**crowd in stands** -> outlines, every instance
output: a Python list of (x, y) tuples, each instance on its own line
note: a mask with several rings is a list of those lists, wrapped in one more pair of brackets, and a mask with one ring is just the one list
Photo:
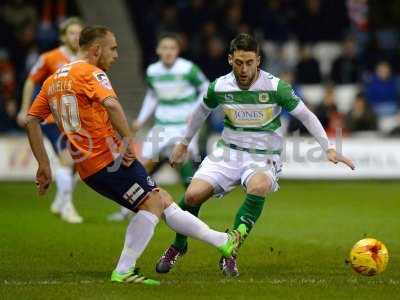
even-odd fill
[[(304, 99), (321, 120), (328, 133), (334, 136), (337, 127), (343, 128), (343, 135), (350, 135), (360, 131), (375, 131), (387, 135), (400, 133), (400, 32), (397, 25), (400, 21), (400, 8), (395, 1), (339, 0), (228, 0), (178, 0), (172, 1), (164, 0), (126, 1), (142, 50), (143, 73), (148, 64), (156, 60), (155, 48), (158, 35), (167, 32), (179, 33), (182, 47), (182, 56), (196, 62), (211, 81), (231, 70), (227, 62), (227, 50), (230, 40), (239, 32), (250, 32), (260, 41), (263, 69), (292, 83), (296, 93)], [(40, 53), (57, 44), (56, 24), (65, 16), (67, 0), (49, 1), (7, 0), (0, 8), (0, 22), (2, 33), (0, 39), (0, 131), (15, 129), (14, 118), (19, 104), (21, 85), (30, 67)], [(288, 119), (287, 129), (290, 133), (297, 130), (304, 131), (295, 120)], [(214, 130), (222, 129), (218, 114), (209, 121)], [(339, 91), (342, 87), (348, 87), (347, 99)], [(316, 100), (311, 96), (314, 92)]]
[[(292, 1), (288, 0), (216, 1), (199, 0), (187, 1), (149, 1), (143, 2), (129, 2), (137, 33), (147, 32), (139, 36), (143, 49), (143, 69), (156, 59), (154, 49), (158, 34), (171, 31), (179, 33), (183, 49), (182, 55), (196, 62), (204, 71), (208, 78), (212, 80), (230, 71), (230, 67), (227, 63), (227, 48), (230, 40), (239, 32), (248, 32), (255, 35), (261, 44), (262, 66), (267, 71), (292, 83), (297, 93), (302, 96), (302, 88), (312, 86), (323, 91), (319, 100), (308, 103), (319, 117), (330, 135), (335, 135), (337, 126), (343, 128), (342, 134), (347, 135), (360, 131), (380, 131), (386, 134), (396, 133), (395, 128), (399, 126), (400, 81), (399, 70), (400, 65), (399, 36), (397, 25), (400, 20), (400, 11), (395, 3), (380, 3), (376, 1), (358, 0), (335, 1), (331, 0), (314, 0)], [(351, 93), (337, 95), (337, 87), (348, 84)], [(296, 120), (290, 120), (287, 128), (289, 132), (299, 130)], [(217, 118), (211, 122), (217, 131), (221, 128)], [(341, 106), (340, 101), (349, 102)], [(301, 134), (305, 130), (300, 128)]]
[(22, 0), (6, 0), (0, 2), (0, 133), (12, 133), (16, 131), (21, 131), (16, 122), (16, 116), (19, 109), (23, 84), (30, 70), (42, 52), (47, 51), (57, 46), (59, 42), (58, 35), (58, 24), (64, 20), (68, 14), (75, 13), (76, 9), (72, 4), (73, 1), (61, 0), (38, 0), (34, 1)]

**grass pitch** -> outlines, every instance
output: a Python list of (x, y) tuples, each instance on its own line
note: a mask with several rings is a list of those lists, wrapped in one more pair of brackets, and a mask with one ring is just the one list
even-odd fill
[[(153, 239), (138, 264), (145, 275), (162, 281), (161, 286), (121, 285), (109, 283), (109, 277), (119, 256), (127, 223), (107, 223), (105, 216), (118, 207), (80, 183), (75, 192), (76, 204), (86, 223), (79, 225), (68, 225), (49, 213), (48, 209), (54, 194), (54, 187), (45, 198), (37, 198), (33, 183), (0, 183), (0, 299), (231, 299), (400, 299), (400, 182), (324, 182), (282, 181), (280, 191), (269, 197), (262, 216), (241, 250), (239, 260), (239, 269), (242, 275), (237, 279), (227, 279), (222, 276), (217, 265), (219, 258), (217, 251), (209, 246), (196, 241), (190, 241), (188, 254), (181, 259), (174, 270), (166, 275), (159, 275), (154, 270), (155, 263), (164, 250), (172, 242), (173, 234), (164, 224), (160, 224)], [(383, 274), (369, 278), (353, 273), (344, 262), (354, 242), (366, 236), (374, 237), (383, 241), (389, 249), (390, 257), (388, 268)], [(234, 215), (244, 197), (243, 191), (238, 189), (222, 199), (212, 199), (201, 210), (201, 218), (214, 228), (224, 230), (232, 224)], [(184, 191), (178, 186), (166, 187), (176, 199)]]

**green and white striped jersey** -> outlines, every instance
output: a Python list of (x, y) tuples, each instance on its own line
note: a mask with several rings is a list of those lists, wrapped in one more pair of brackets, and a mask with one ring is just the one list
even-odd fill
[(146, 74), (146, 80), (156, 99), (158, 104), (155, 113), (155, 120), (157, 125), (181, 125), (186, 124), (189, 116), (193, 111), (196, 105), (198, 98), (204, 94), (207, 89), (208, 81), (200, 69), (192, 62), (182, 58), (177, 58), (172, 67), (168, 68), (160, 61), (150, 65), (147, 69)]
[(240, 89), (232, 72), (224, 76), (220, 77), (210, 84), (206, 95), (203, 100), (207, 107), (214, 108), (221, 105), (224, 112), (224, 129), (222, 135), (223, 141), (227, 144), (232, 144), (244, 148), (265, 150), (272, 153), (278, 153), (282, 150), (283, 144), (283, 136), (280, 117), (282, 108), (290, 112), (296, 107), (301, 100), (294, 92), (291, 86), (284, 81), (262, 70), (260, 70), (258, 79), (252, 84), (248, 90), (244, 90)]

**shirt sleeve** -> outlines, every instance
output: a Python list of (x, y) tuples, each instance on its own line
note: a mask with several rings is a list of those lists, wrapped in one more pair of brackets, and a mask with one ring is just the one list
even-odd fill
[(154, 90), (154, 86), (153, 81), (151, 77), (151, 76), (148, 75), (148, 70), (146, 73), (145, 79), (146, 85), (147, 83), (148, 88)]
[(184, 137), (181, 142), (186, 145), (189, 145), (192, 139), (204, 123), (207, 118), (211, 112), (211, 109), (207, 107), (204, 103), (199, 103), (189, 119), (188, 125), (186, 129)]
[(29, 75), (29, 79), (31, 79), (35, 84), (39, 84), (41, 83), (47, 78), (51, 75), (49, 70), (48, 68), (47, 59), (45, 55), (41, 55), (35, 64), (32, 68)]
[(51, 113), (50, 107), (49, 104), (47, 97), (47, 88), (48, 84), (45, 82), (42, 87), (39, 93), (35, 98), (28, 112), (28, 115), (31, 115), (37, 117), (42, 120), (45, 120)]
[(302, 123), (318, 142), (323, 150), (326, 151), (329, 149), (335, 149), (334, 145), (330, 142), (324, 129), (317, 117), (310, 111), (301, 100), (298, 105), (289, 113), (292, 115), (302, 122)]
[(196, 87), (198, 87), (202, 85), (203, 84), (208, 82), (208, 80), (206, 77), (197, 65), (193, 64), (188, 76), (189, 81)]
[(154, 112), (156, 108), (158, 103), (157, 98), (153, 90), (149, 88), (146, 93), (140, 112), (136, 120), (139, 124), (139, 125), (143, 125), (150, 117)]
[(296, 95), (291, 85), (286, 82), (282, 80), (279, 80), (277, 89), (278, 103), (279, 105), (289, 112), (290, 112), (297, 107), (297, 106), (301, 101), (300, 97)]
[(86, 77), (88, 82), (85, 82), (84, 91), (88, 98), (92, 101), (100, 103), (106, 99), (110, 97), (117, 97), (113, 89), (110, 81), (107, 76), (105, 72), (100, 70), (96, 70), (90, 74)]
[(217, 97), (216, 98), (215, 87), (216, 81), (213, 81), (208, 87), (207, 93), (205, 95), (203, 99), (203, 101), (206, 106), (211, 109), (215, 108), (219, 105)]

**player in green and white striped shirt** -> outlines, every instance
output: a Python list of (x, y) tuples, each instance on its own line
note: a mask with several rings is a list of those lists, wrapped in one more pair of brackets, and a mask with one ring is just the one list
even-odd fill
[[(203, 161), (187, 190), (179, 206), (197, 216), (202, 204), (215, 194), (222, 194), (228, 192), (241, 183), (247, 194), (243, 203), (239, 209), (234, 221), (234, 229), (244, 223), (249, 233), (262, 213), (266, 195), (279, 189), (278, 181), (281, 168), (281, 153), (283, 146), (283, 136), (280, 115), (283, 108), (299, 119), (315, 138), (326, 153), (328, 160), (334, 163), (342, 162), (354, 169), (353, 162), (338, 153), (330, 143), (324, 130), (316, 116), (307, 108), (288, 83), (264, 71), (259, 69), (260, 60), (258, 43), (250, 35), (240, 34), (230, 44), (229, 62), (232, 67), (232, 72), (219, 78), (210, 84), (204, 100), (196, 109), (186, 131), (185, 138), (175, 148), (170, 159), (171, 164), (175, 165), (183, 161), (190, 141), (212, 110), (218, 106), (222, 106), (225, 115), (222, 136), (217, 149)], [(187, 248), (187, 237), (177, 234), (175, 241), (165, 252), (157, 264), (156, 270), (161, 273), (168, 272), (179, 257), (185, 253)], [(221, 258), (220, 266), (226, 276), (239, 276), (235, 257)]]
[[(157, 48), (157, 54), (160, 59), (155, 63), (149, 65), (146, 71), (146, 80), (148, 87), (141, 110), (137, 118), (132, 125), (134, 131), (139, 130), (154, 113), (155, 117), (155, 125), (150, 131), (146, 139), (143, 144), (142, 155), (147, 172), (151, 174), (155, 167), (159, 165), (162, 160), (169, 157), (173, 147), (176, 143), (182, 139), (189, 117), (203, 97), (207, 90), (209, 82), (197, 65), (190, 61), (179, 57), (179, 42), (177, 38), (174, 34), (165, 34), (159, 40)], [(193, 166), (191, 160), (179, 167), (179, 173), (183, 184), (187, 187), (193, 175)], [(107, 218), (111, 221), (121, 221), (130, 215), (130, 211), (122, 207), (120, 211), (112, 214)], [(192, 159), (198, 155), (198, 140), (196, 135), (190, 144), (189, 149)]]

